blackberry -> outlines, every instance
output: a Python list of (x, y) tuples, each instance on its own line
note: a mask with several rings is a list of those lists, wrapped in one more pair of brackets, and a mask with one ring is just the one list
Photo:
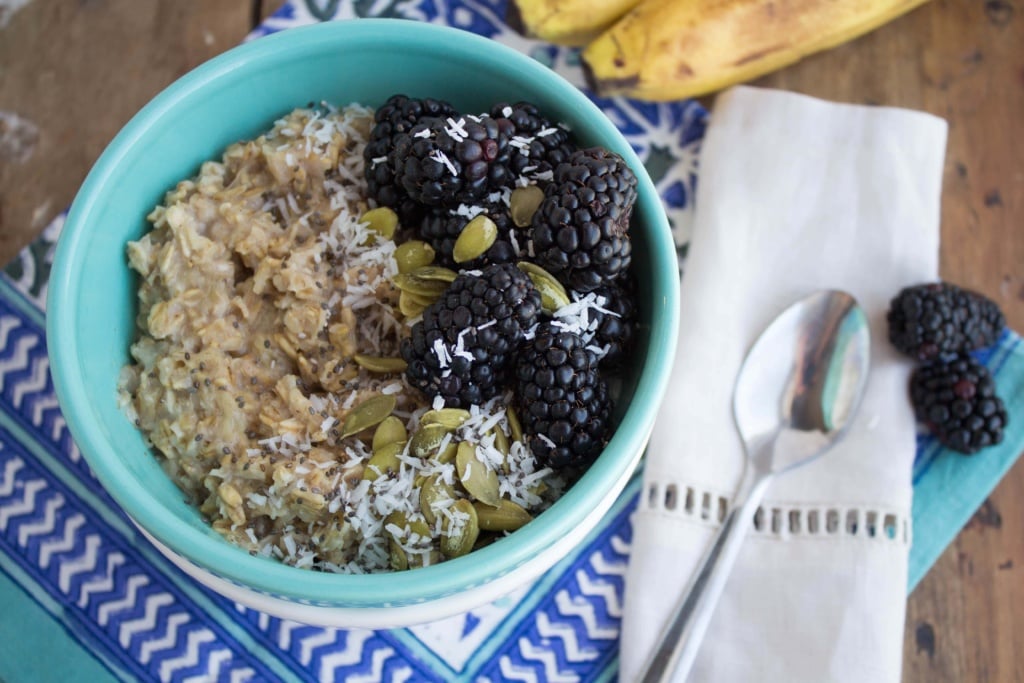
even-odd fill
[(374, 113), (374, 124), (364, 149), (365, 171), (369, 196), (377, 201), (379, 205), (395, 209), (403, 226), (415, 225), (423, 211), (395, 181), (394, 173), (387, 159), (397, 137), (410, 131), (416, 124), (426, 119), (452, 116), (457, 113), (452, 105), (442, 100), (409, 98), (401, 93), (392, 96)]
[(508, 263), (514, 261), (518, 255), (517, 245), (522, 245), (527, 239), (526, 234), (517, 237), (511, 232), (517, 230), (512, 220), (508, 208), (502, 204), (484, 204), (484, 213), (494, 222), (498, 230), (498, 236), (493, 245), (480, 257), (464, 263), (456, 264), (453, 258), (453, 247), (460, 234), (471, 219), (464, 214), (448, 209), (436, 209), (429, 211), (420, 223), (419, 236), (430, 244), (435, 251), (437, 263), (446, 267), (460, 269), (474, 269), (497, 263)]
[(635, 328), (635, 309), (632, 297), (633, 282), (628, 277), (623, 284), (604, 285), (586, 294), (572, 293), (573, 302), (554, 311), (552, 321), (555, 326), (578, 333), (598, 358), (599, 364), (603, 366), (612, 366), (625, 359), (632, 347)]
[(919, 360), (926, 361), (987, 347), (995, 343), (1005, 325), (1004, 316), (996, 304), (982, 295), (947, 283), (933, 283), (904, 288), (892, 301), (887, 315), (890, 341), (899, 350)]
[(636, 199), (636, 177), (620, 156), (598, 147), (575, 152), (568, 162), (558, 165), (554, 179), (532, 219), (532, 236), (537, 264), (546, 269), (570, 288), (586, 293), (614, 280), (627, 271), (631, 260), (631, 244), (628, 230), (631, 213)]
[(401, 344), (401, 354), (407, 365), (406, 376), (410, 384), (431, 396), (441, 395), (448, 407), (464, 407), (481, 404), (506, 388), (512, 354), (536, 320), (541, 309), (540, 295), (528, 277), (512, 264), (496, 264), (486, 268), (478, 275), (465, 271), (452, 282), (438, 301), (428, 307)]
[(577, 148), (571, 140), (569, 131), (545, 118), (536, 106), (528, 102), (519, 102), (515, 104), (500, 103), (493, 106), (490, 113), (492, 118), (508, 120), (512, 126), (510, 143), (512, 147), (509, 168), (514, 177), (522, 177), (541, 182), (550, 181), (557, 166), (568, 161), (571, 155)]
[(513, 178), (507, 166), (510, 154), (508, 127), (485, 115), (426, 119), (396, 138), (388, 159), (396, 181), (413, 200), (425, 205), (455, 208), (461, 203), (473, 203), (512, 185)]
[(612, 365), (624, 360), (632, 348), (635, 328), (635, 309), (631, 292), (626, 288), (614, 285), (606, 285), (595, 289), (593, 293), (604, 300), (599, 309), (592, 311), (591, 315), (598, 321), (592, 344), (607, 349), (600, 361), (603, 366)]
[(524, 343), (516, 360), (515, 373), (515, 404), (530, 448), (540, 463), (553, 468), (584, 467), (594, 461), (602, 450), (609, 436), (611, 406), (605, 381), (598, 375), (596, 358), (579, 335), (545, 322), (538, 329), (533, 339)]
[(1003, 430), (1007, 422), (1007, 413), (1002, 401), (995, 393), (995, 385), (989, 370), (964, 353), (948, 362), (939, 362), (917, 368), (911, 379), (911, 399), (917, 419), (924, 423), (943, 445), (966, 454), (972, 454), (984, 447), (1000, 443), (1003, 438)]

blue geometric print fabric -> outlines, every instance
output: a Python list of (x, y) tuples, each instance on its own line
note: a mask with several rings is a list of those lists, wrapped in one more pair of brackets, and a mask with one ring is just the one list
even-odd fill
[[(594, 681), (615, 677), (624, 580), (631, 540), (630, 515), (636, 504), (640, 480), (634, 479), (601, 524), (579, 548), (538, 581), (493, 604), (431, 624), (390, 631), (327, 629), (275, 618), (237, 604), (202, 587), (167, 561), (141, 534), (97, 484), (69, 434), (55, 399), (46, 352), (43, 305), (52, 252), (63, 218), (59, 218), (7, 268), (0, 282), (0, 606), (0, 679), (9, 683), (48, 681)], [(932, 439), (921, 436), (915, 465), (914, 542), (911, 551), (911, 586), (916, 582), (1024, 448), (1024, 428), (1012, 421), (1004, 445), (969, 460), (943, 450)], [(682, 260), (688, 238), (699, 148), (707, 113), (694, 102), (659, 104), (597, 99), (599, 105), (635, 146), (664, 198)], [(581, 84), (575, 52), (524, 39), (503, 25), (504, 2), (416, 0), (296, 0), (283, 6), (253, 37), (309, 22), (365, 16), (393, 16), (453, 25), (494, 38), (531, 55)], [(1012, 416), (1024, 415), (1024, 351), (1016, 334), (1009, 333), (982, 359), (992, 368)], [(953, 482), (959, 487), (956, 496), (947, 495)]]

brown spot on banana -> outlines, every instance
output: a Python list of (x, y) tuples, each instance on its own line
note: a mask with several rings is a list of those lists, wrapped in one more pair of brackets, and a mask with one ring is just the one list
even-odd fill
[(582, 66), (584, 78), (588, 89), (594, 92), (605, 94), (613, 94), (619, 92), (628, 92), (635, 88), (639, 85), (639, 77), (635, 74), (622, 78), (597, 78), (588, 64), (583, 61)]
[(611, 39), (615, 47), (615, 55), (612, 60), (615, 67), (620, 69), (625, 67), (627, 63), (625, 57), (624, 51), (619, 40), (615, 35), (611, 35)]
[(756, 61), (768, 55), (786, 48), (786, 45), (776, 45), (771, 47), (765, 48), (746, 55), (742, 57), (734, 62), (735, 66), (739, 66)]
[(675, 70), (677, 77), (681, 78), (685, 78), (693, 76), (694, 72), (692, 68), (685, 62), (682, 62), (677, 65)]

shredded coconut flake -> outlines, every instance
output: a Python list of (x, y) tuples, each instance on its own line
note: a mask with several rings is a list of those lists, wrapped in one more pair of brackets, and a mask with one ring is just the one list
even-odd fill
[(458, 171), (454, 164), (442, 150), (434, 150), (428, 157), (435, 161), (444, 164), (452, 176), (458, 176)]
[(465, 129), (465, 119), (463, 118), (456, 120), (449, 118), (447, 120), (448, 125), (445, 129), (446, 133), (456, 142), (463, 142), (468, 136), (468, 135)]

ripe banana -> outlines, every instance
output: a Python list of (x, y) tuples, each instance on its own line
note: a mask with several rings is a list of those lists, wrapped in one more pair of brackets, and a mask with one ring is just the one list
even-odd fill
[(708, 93), (764, 74), (795, 62), (806, 55), (844, 43), (924, 3), (927, 0), (644, 0), (588, 46), (581, 55), (591, 88), (600, 95), (623, 95), (646, 100), (674, 100)]
[(521, 34), (557, 44), (581, 47), (597, 36), (638, 3), (640, 0), (510, 0), (507, 9), (507, 22)]

